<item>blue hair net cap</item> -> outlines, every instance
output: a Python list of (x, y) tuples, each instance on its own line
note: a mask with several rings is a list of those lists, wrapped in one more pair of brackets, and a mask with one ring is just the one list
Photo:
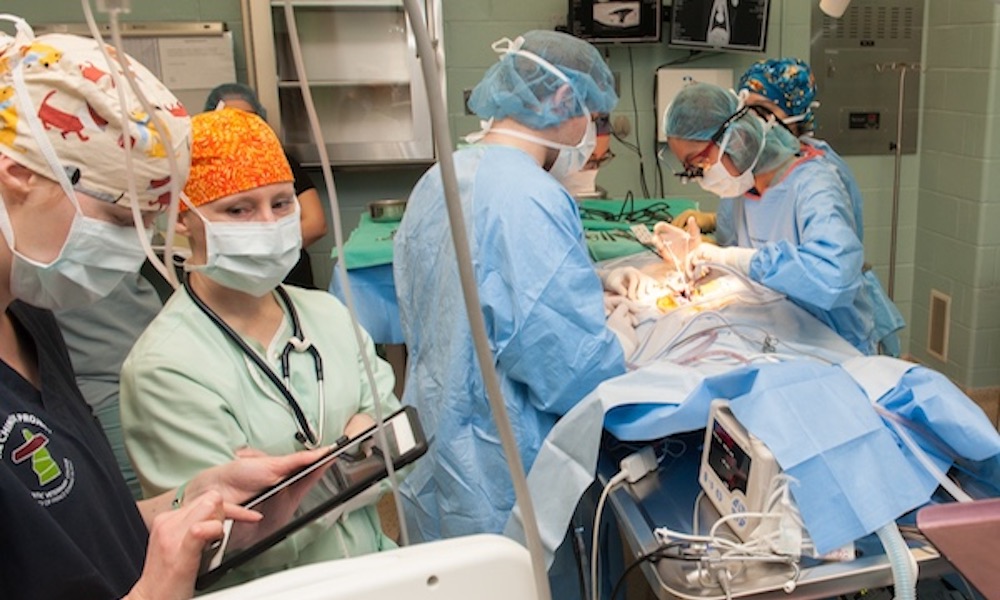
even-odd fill
[[(695, 83), (682, 88), (669, 107), (665, 120), (665, 133), (668, 138), (698, 141), (707, 141), (712, 139), (724, 124), (740, 110), (738, 99), (732, 92), (713, 84)], [(766, 130), (764, 121), (751, 110), (730, 123), (724, 133), (725, 151), (730, 157), (736, 168), (742, 171), (750, 167), (760, 153), (753, 172), (766, 172), (777, 167), (797, 152), (800, 145), (798, 140), (779, 125)]]
[(800, 59), (792, 58), (762, 60), (753, 64), (739, 79), (739, 88), (765, 97), (790, 116), (804, 115), (802, 125), (810, 125), (813, 120), (812, 104), (816, 96), (815, 79), (808, 64)]
[[(533, 129), (543, 129), (555, 126), (566, 120), (583, 114), (583, 106), (591, 113), (609, 113), (618, 102), (613, 76), (598, 50), (587, 42), (567, 34), (550, 31), (534, 30), (514, 41), (497, 63), (490, 68), (473, 91), (468, 103), (469, 108), (481, 118), (511, 118)], [(566, 80), (529, 57), (516, 51), (522, 39), (519, 50), (528, 52), (548, 62), (566, 76)], [(552, 102), (553, 96), (568, 83), (572, 92), (559, 104)]]
[(246, 85), (236, 82), (220, 84), (212, 90), (206, 99), (204, 110), (209, 111), (215, 110), (218, 106), (219, 102), (234, 99), (243, 100), (251, 106), (255, 114), (266, 120), (266, 110), (260, 102), (253, 89)]

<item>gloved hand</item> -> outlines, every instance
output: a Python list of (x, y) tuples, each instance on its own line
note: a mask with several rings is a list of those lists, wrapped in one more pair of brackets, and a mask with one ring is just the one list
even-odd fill
[(605, 293), (605, 305), (606, 311), (610, 309), (606, 323), (609, 328), (614, 333), (623, 349), (625, 358), (628, 359), (638, 346), (638, 341), (635, 331), (638, 319), (632, 302), (619, 296), (610, 297)]
[(697, 279), (707, 275), (709, 268), (706, 263), (715, 263), (728, 266), (746, 275), (749, 275), (750, 261), (756, 250), (752, 248), (732, 247), (720, 247), (714, 244), (702, 242), (688, 255), (688, 273), (690, 277)]
[(677, 270), (682, 270), (687, 261), (687, 257), (690, 251), (700, 243), (700, 233), (693, 221), (689, 224), (687, 228), (683, 229), (672, 224), (661, 221), (656, 223), (654, 227), (654, 234), (659, 241), (657, 246), (663, 259), (669, 264), (675, 266)]
[(653, 278), (643, 273), (637, 268), (629, 266), (621, 267), (601, 272), (601, 279), (605, 290), (625, 297), (631, 300), (643, 299), (653, 294), (659, 287), (658, 282)]
[(684, 211), (674, 218), (671, 224), (677, 227), (687, 229), (688, 220), (693, 217), (699, 230), (704, 233), (710, 233), (715, 231), (716, 227), (716, 213), (704, 212), (690, 209)]

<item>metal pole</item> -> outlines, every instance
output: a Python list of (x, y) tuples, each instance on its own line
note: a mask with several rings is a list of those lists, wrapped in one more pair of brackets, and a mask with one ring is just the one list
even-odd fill
[(899, 211), (899, 202), (902, 156), (903, 132), (905, 96), (905, 78), (907, 70), (919, 68), (919, 64), (894, 63), (876, 65), (877, 71), (890, 70), (899, 70), (897, 124), (896, 139), (894, 143), (895, 158), (894, 163), (894, 176), (892, 192), (892, 205), (890, 239), (889, 272), (887, 286), (887, 293), (890, 300), (894, 300)]

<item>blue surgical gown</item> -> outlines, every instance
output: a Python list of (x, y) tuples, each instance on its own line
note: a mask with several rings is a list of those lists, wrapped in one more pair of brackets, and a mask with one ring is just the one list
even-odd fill
[[(506, 146), (478, 145), (460, 149), (454, 156), (481, 307), (506, 406), (525, 469), (531, 466), (543, 440), (557, 420), (603, 380), (624, 373), (623, 351), (604, 321), (601, 283), (590, 261), (576, 204), (562, 186), (525, 153)], [(409, 531), (417, 541), (503, 530), (515, 500), (513, 487), (474, 352), (454, 256), (439, 167), (435, 165), (418, 182), (409, 198), (405, 216), (394, 238), (394, 273), (403, 331), (409, 353), (404, 404), (416, 406), (431, 443), (430, 448), (401, 486)]]
[(874, 337), (874, 310), (871, 295), (863, 272), (864, 250), (856, 228), (851, 199), (832, 164), (815, 155), (799, 161), (759, 198), (746, 196), (722, 199), (717, 216), (717, 240), (721, 246), (733, 245), (758, 249), (751, 259), (749, 275), (752, 279), (782, 293), (833, 329), (864, 354), (876, 353), (878, 339)]
[[(883, 344), (882, 352), (896, 356), (900, 356), (900, 343), (896, 332), (904, 327), (905, 323), (898, 309), (888, 296), (874, 272), (866, 269), (864, 276), (864, 283), (873, 305), (874, 325), (873, 339)], [(863, 199), (859, 186), (846, 162), (833, 149), (827, 142), (813, 138), (804, 138), (807, 143), (824, 154), (822, 158), (833, 165), (850, 198), (855, 231), (859, 239), (863, 241)]]

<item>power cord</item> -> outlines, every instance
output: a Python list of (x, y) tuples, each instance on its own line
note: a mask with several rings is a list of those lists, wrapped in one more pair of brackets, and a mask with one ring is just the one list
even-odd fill
[(649, 562), (654, 564), (664, 559), (669, 560), (696, 562), (702, 559), (697, 556), (690, 556), (682, 554), (671, 554), (670, 551), (678, 548), (687, 549), (688, 545), (681, 542), (675, 542), (655, 549), (642, 555), (628, 565), (614, 585), (610, 598), (610, 600), (615, 600), (622, 588), (629, 574), (634, 570), (645, 562)]
[(635, 483), (658, 468), (658, 462), (654, 448), (650, 445), (625, 457), (620, 463), (620, 471), (612, 477), (602, 491), (596, 508), (592, 535), (591, 562), (591, 580), (592, 600), (599, 600), (600, 592), (598, 566), (598, 549), (600, 522), (605, 502), (613, 489), (624, 482)]

